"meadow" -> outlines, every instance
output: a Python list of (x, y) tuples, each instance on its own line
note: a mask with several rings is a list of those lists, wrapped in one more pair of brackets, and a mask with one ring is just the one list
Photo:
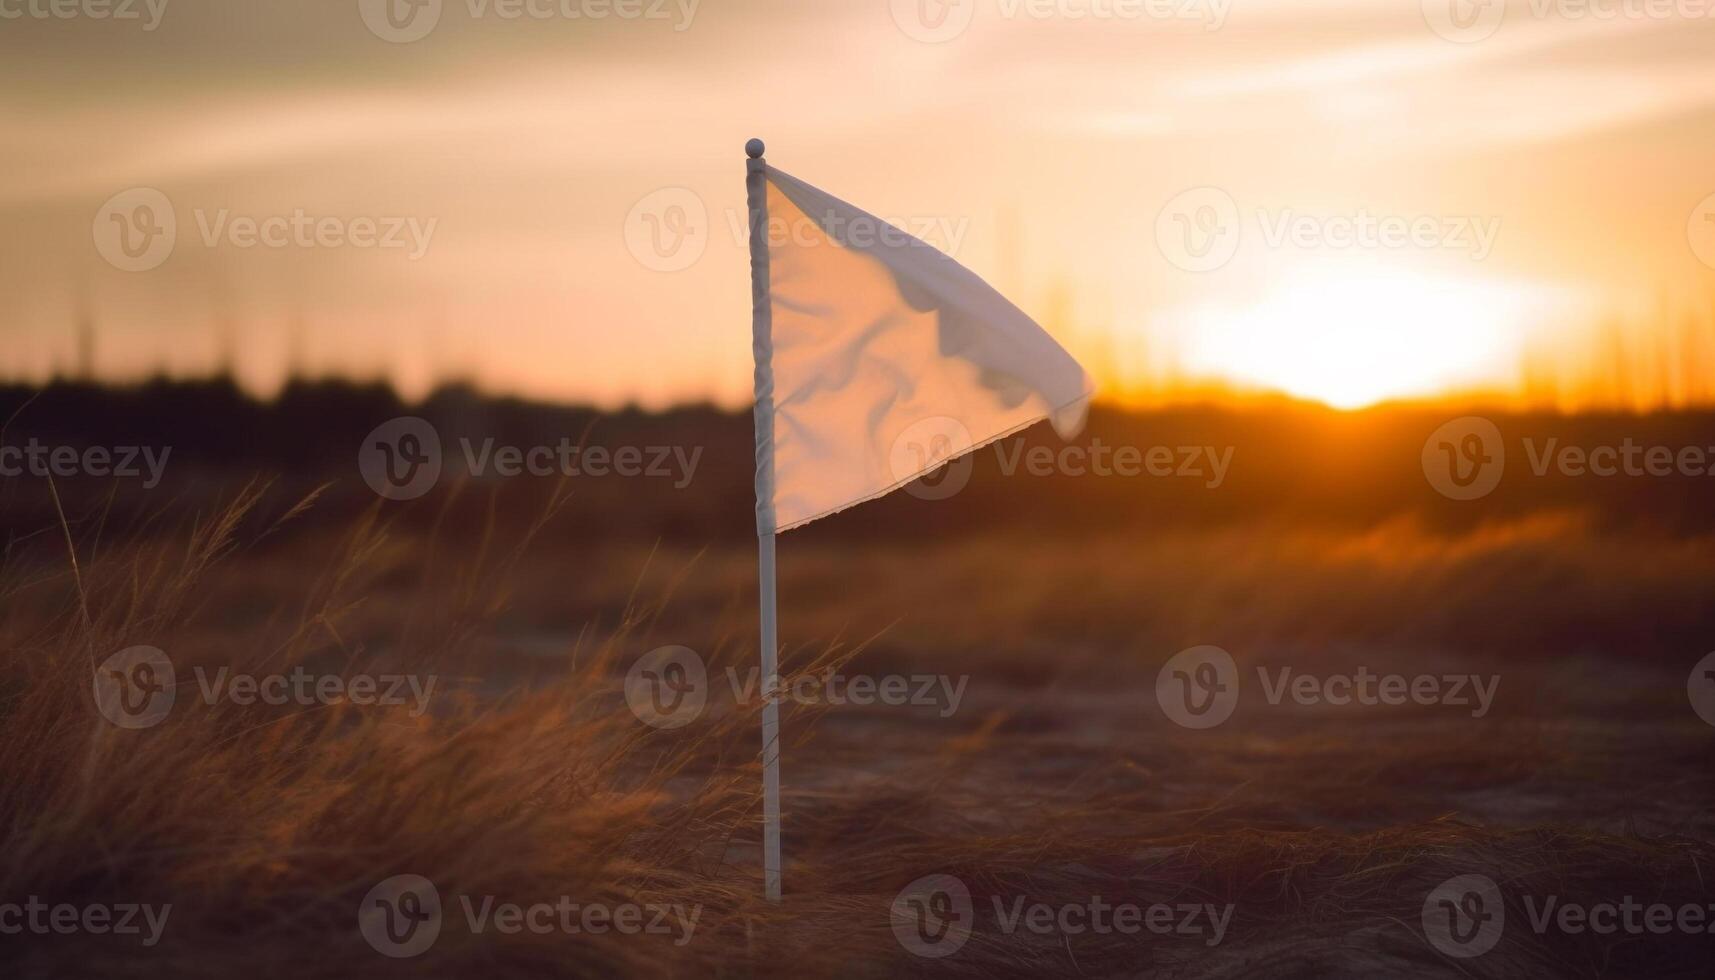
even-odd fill
[[(962, 489), (895, 494), (780, 539), (784, 763), (785, 901), (761, 898), (758, 697), (741, 683), (757, 658), (748, 416), (702, 407), (655, 414), (547, 407), (447, 390), (414, 407), (377, 388), (302, 384), (260, 403), (221, 383), (0, 391), (1, 444), (172, 448), (158, 486), (116, 476), (0, 477), (0, 902), (172, 906), (157, 939), (44, 931), (0, 936), (8, 976), (1244, 976), (1694, 977), (1707, 975), (1715, 934), (1573, 928), (1544, 907), (1711, 906), (1715, 731), (1688, 704), (1688, 676), (1715, 638), (1715, 479), (1537, 474), (1510, 440), (1507, 477), (1481, 501), (1448, 500), (1424, 479), (1423, 441), (1454, 412), (1414, 405), (1344, 413), (1293, 403), (1133, 412), (1100, 407), (1079, 444), (1169, 449), (1173, 472), (1134, 476), (1006, 471), (1009, 455), (1058, 444), (1037, 430), (1003, 452), (980, 451)], [(382, 500), (358, 473), (365, 432), (407, 413), (432, 421), (443, 442), (700, 449), (690, 478), (447, 474), (417, 500)], [(1715, 446), (1715, 416), (1488, 414), (1511, 439), (1599, 445)], [(105, 716), (92, 678), (113, 654), (142, 644), (171, 657), (177, 699), (158, 724), (126, 729)], [(1165, 663), (1204, 644), (1227, 650), (1243, 683), (1230, 719), (1202, 730), (1177, 723), (1159, 692)], [(1451, 956), (1425, 932), (1435, 890), (1464, 874), (1487, 876), (1504, 893), (1505, 929), (1481, 956)], [(359, 928), (377, 885), (400, 874), (432, 881), (443, 907), (432, 948), (392, 957)], [(652, 724), (627, 687), (638, 658), (667, 645), (688, 648), (706, 670), (706, 706), (678, 728)], [(949, 875), (970, 893), (969, 937), (950, 956), (922, 956), (897, 916), (903, 888)], [(493, 910), (566, 902), (660, 913), (661, 928), (501, 929)], [(1330, 677), (1471, 678), (1456, 698), (1342, 703)], [(269, 704), (208, 679), (293, 675), (343, 679), (342, 696)], [(433, 679), (432, 696), (360, 704), (357, 677)], [(1120, 906), (1141, 910), (1133, 929), (1091, 927)], [(1178, 472), (1203, 447), (1227, 467)]]

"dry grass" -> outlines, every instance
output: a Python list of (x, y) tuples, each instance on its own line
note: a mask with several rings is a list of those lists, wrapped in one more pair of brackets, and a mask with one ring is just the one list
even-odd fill
[[(1568, 524), (1523, 526), (1441, 541), (1416, 529), (1323, 540), (1288, 532), (1260, 544), (1226, 532), (1157, 542), (1152, 563), (1117, 542), (1075, 556), (1108, 574), (1091, 589), (1045, 587), (1075, 579), (1066, 553), (1023, 578), (1001, 572), (1009, 545), (979, 543), (905, 579), (876, 551), (852, 551), (844, 572), (887, 585), (843, 599), (841, 620), (797, 619), (790, 670), (815, 672), (834, 662), (893, 669), (911, 660), (982, 673), (970, 707), (955, 720), (799, 709), (786, 716), (788, 902), (763, 903), (757, 866), (756, 718), (750, 708), (724, 704), (684, 731), (643, 727), (618, 699), (618, 681), (632, 657), (683, 630), (662, 625), (686, 604), (708, 616), (698, 643), (715, 669), (748, 663), (752, 647), (739, 555), (595, 561), (594, 589), (630, 597), (546, 654), (497, 651), (492, 637), (528, 626), (554, 580), (529, 549), (566, 503), (556, 494), (519, 535), (403, 535), (376, 510), (306, 547), (286, 533), (315, 500), (276, 499), (257, 485), (213, 513), (181, 522), (171, 504), (117, 533), (98, 518), (61, 525), (58, 562), (9, 560), (0, 579), (5, 682), (0, 710), (0, 901), (173, 903), (166, 938), (151, 950), (111, 937), (5, 936), (0, 953), (12, 976), (1016, 976), (1705, 976), (1715, 937), (1540, 936), (1517, 926), (1481, 961), (1447, 961), (1425, 944), (1418, 918), (1427, 891), (1455, 873), (1486, 873), (1515, 895), (1556, 893), (1567, 900), (1711, 901), (1709, 731), (1690, 718), (1606, 729), (1606, 713), (1547, 698), (1484, 727), (1442, 717), (1287, 716), (1202, 734), (1177, 730), (1137, 708), (1154, 664), (1136, 649), (1095, 670), (1129, 622), (1150, 623), (1163, 641), (1256, 594), (1237, 631), (1304, 642), (1341, 633), (1374, 643), (1384, 621), (1344, 594), (1445, 586), (1480, 568), (1538, 569), (1537, 591), (1569, 562), (1549, 552), (1589, 532)], [(429, 954), (400, 962), (378, 956), (358, 935), (355, 910), (372, 884), (400, 872), (425, 875), (450, 896), (700, 906), (695, 937), (472, 935), (454, 915)], [(421, 718), (402, 707), (249, 708), (194, 702), (187, 674), (197, 664), (255, 671), (435, 672), (447, 686)], [(1233, 924), (1219, 947), (1186, 937), (1004, 935), (986, 912), (992, 897), (1072, 904), (1097, 895), (1111, 901), (1234, 904)], [(140, 642), (171, 650), (187, 697), (159, 728), (126, 732), (104, 722), (91, 703), (90, 668), (110, 652)], [(977, 935), (950, 960), (916, 960), (893, 939), (887, 908), (901, 886), (928, 873), (953, 873), (970, 886), (980, 914)], [(1165, 595), (1169, 577), (1216, 578), (1227, 590), (1189, 606), (1119, 612), (1128, 596)], [(816, 550), (791, 569), (786, 588), (826, 605), (820, 583), (843, 567)], [(1072, 636), (1066, 670), (1030, 658), (1051, 635)], [(1587, 695), (1614, 675), (1588, 663), (1565, 682)], [(990, 604), (974, 625), (949, 605), (961, 588)], [(1526, 664), (1506, 676), (1519, 687), (1550, 686), (1551, 670)], [(1346, 618), (1290, 630), (1294, 607)], [(876, 618), (904, 608), (930, 611), (895, 630)], [(1694, 568), (1705, 553), (1689, 547), (1664, 562)], [(1291, 587), (1262, 588), (1292, 566), (1303, 571)]]

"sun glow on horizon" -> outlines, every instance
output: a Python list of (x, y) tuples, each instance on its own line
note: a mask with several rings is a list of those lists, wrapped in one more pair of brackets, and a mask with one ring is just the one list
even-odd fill
[(1533, 327), (1556, 305), (1556, 292), (1548, 287), (1438, 277), (1392, 269), (1322, 268), (1294, 275), (1248, 306), (1201, 305), (1168, 317), (1187, 372), (1277, 391), (1350, 410), (1394, 399), (1440, 396), (1471, 387), (1512, 382)]

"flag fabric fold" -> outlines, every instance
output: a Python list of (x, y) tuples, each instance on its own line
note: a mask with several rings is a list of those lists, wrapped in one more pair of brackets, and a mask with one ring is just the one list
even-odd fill
[(758, 529), (764, 535), (788, 530), (897, 489), (958, 457), (1046, 418), (1067, 439), (1081, 428), (1093, 388), (1086, 372), (1048, 333), (981, 279), (936, 248), (771, 166), (766, 168), (769, 329), (756, 339), (760, 391), (766, 381), (772, 395), (769, 411), (769, 438), (758, 443), (758, 465), (771, 479), (759, 482)]

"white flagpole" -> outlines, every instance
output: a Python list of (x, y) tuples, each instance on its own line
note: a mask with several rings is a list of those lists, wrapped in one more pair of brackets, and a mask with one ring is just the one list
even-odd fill
[(768, 247), (766, 237), (767, 216), (765, 146), (759, 138), (746, 143), (748, 201), (752, 282), (755, 407), (756, 485), (759, 555), (761, 689), (764, 699), (762, 718), (763, 766), (763, 860), (766, 898), (778, 902), (781, 897), (781, 870), (779, 794), (778, 687), (775, 551), (773, 440), (773, 392), (771, 314)]

